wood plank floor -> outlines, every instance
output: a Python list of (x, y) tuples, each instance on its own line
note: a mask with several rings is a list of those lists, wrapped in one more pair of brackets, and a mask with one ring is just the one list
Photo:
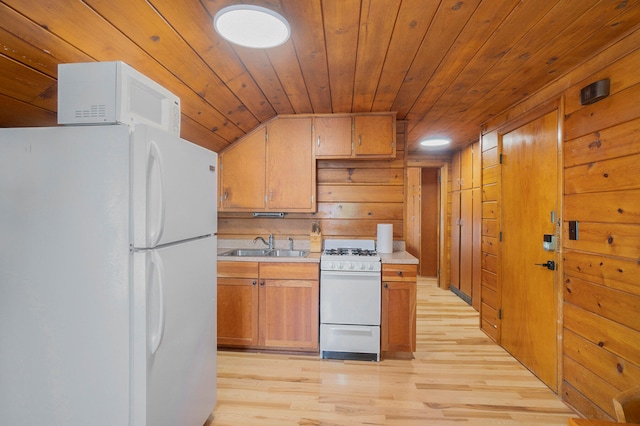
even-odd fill
[(566, 425), (568, 418), (577, 416), (551, 390), (501, 348), (490, 341), (478, 327), (478, 313), (448, 290), (437, 289), (434, 280), (418, 279), (417, 350), (413, 359), (385, 359), (379, 363), (329, 360), (320, 360), (318, 356), (284, 355), (220, 351), (218, 361), (218, 402), (210, 425), (454, 425)]

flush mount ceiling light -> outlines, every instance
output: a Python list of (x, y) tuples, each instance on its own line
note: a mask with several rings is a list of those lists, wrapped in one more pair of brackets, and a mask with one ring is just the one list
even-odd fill
[(426, 139), (420, 142), (421, 147), (422, 146), (429, 147), (436, 147), (448, 145), (450, 142), (450, 140), (445, 138), (433, 138), (429, 139)]
[(241, 46), (253, 48), (269, 48), (278, 46), (286, 42), (290, 35), (290, 27), (286, 19), (279, 14), (267, 8), (253, 5), (232, 5), (219, 10), (214, 17), (213, 24), (217, 33), (227, 41)]

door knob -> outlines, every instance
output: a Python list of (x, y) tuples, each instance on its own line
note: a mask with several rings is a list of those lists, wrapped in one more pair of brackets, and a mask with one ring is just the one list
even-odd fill
[(550, 270), (555, 270), (555, 262), (551, 260), (548, 260), (547, 262), (539, 264), (534, 264), (537, 266), (541, 266), (545, 267)]

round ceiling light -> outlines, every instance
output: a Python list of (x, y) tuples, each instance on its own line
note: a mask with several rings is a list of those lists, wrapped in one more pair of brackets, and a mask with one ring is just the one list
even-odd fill
[(434, 147), (445, 146), (449, 144), (450, 140), (446, 138), (429, 138), (431, 139), (426, 139), (420, 142), (421, 147), (422, 146), (429, 147)]
[(214, 17), (213, 24), (217, 33), (227, 41), (241, 46), (253, 48), (269, 48), (278, 46), (284, 43), (289, 39), (291, 30), (288, 22), (279, 14), (267, 8), (253, 5), (233, 5), (220, 9)]

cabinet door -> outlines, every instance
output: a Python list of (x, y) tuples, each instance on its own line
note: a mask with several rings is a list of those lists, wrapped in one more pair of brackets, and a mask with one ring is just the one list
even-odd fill
[(347, 158), (351, 157), (352, 151), (352, 120), (351, 116), (339, 117), (323, 117), (314, 117), (314, 146), (316, 158)]
[(315, 280), (296, 280), (260, 279), (260, 329), (259, 342), (262, 347), (294, 349), (312, 351), (317, 351), (319, 346), (318, 332), (319, 324), (319, 282)]
[(265, 206), (265, 130), (261, 129), (242, 140), (237, 142), (229, 149), (220, 154), (220, 210), (227, 211), (250, 211), (263, 210)]
[(461, 191), (455, 191), (451, 193), (451, 235), (450, 258), (450, 286), (460, 290), (460, 225)]
[(472, 188), (473, 182), (473, 149), (471, 144), (461, 151), (460, 158), (460, 189), (468, 189)]
[(396, 154), (395, 139), (395, 117), (392, 115), (374, 115), (360, 116), (358, 115), (354, 117), (354, 148), (355, 156), (369, 156), (390, 158), (394, 158)]
[(217, 324), (218, 346), (257, 346), (258, 340), (258, 282), (257, 278), (218, 278)]
[(416, 282), (402, 281), (384, 281), (382, 291), (381, 328), (381, 351), (387, 351), (414, 352), (416, 348)]
[(470, 298), (473, 298), (472, 289), (472, 266), (473, 244), (473, 217), (472, 190), (460, 190), (461, 197), (460, 210), (460, 256), (459, 260), (460, 264), (459, 271), (459, 290)]
[(451, 160), (451, 190), (456, 191), (460, 190), (461, 186), (461, 151), (457, 151), (453, 153)]
[(312, 151), (311, 128), (311, 117), (305, 118), (281, 118), (270, 123), (267, 127), (268, 136), (267, 145), (267, 210), (278, 211), (311, 212), (316, 211), (315, 198), (316, 181), (315, 176), (315, 159)]

